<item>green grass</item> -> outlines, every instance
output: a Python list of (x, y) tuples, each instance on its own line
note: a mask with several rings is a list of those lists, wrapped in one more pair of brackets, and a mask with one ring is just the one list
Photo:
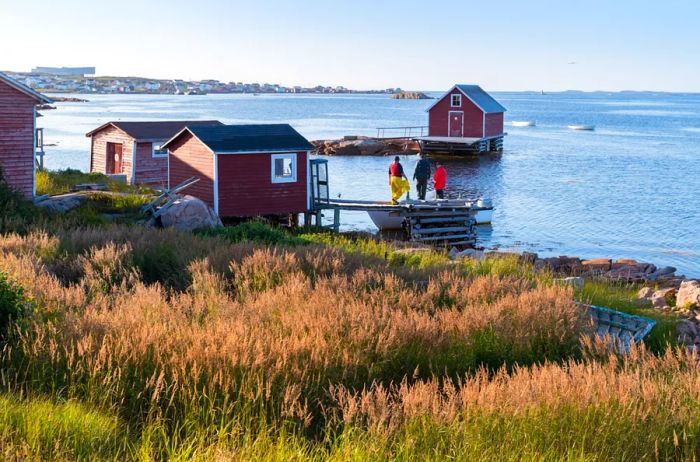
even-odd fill
[(121, 182), (110, 179), (108, 176), (98, 173), (85, 173), (78, 170), (70, 169), (58, 171), (39, 170), (36, 174), (36, 192), (38, 196), (45, 195), (55, 195), (64, 194), (70, 191), (72, 187), (78, 184), (91, 183), (105, 183), (110, 191), (123, 192), (138, 194), (148, 194), (151, 192), (150, 188), (138, 186), (134, 186)]

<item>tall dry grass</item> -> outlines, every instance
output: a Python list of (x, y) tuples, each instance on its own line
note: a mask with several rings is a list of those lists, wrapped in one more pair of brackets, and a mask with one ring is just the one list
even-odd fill
[[(13, 397), (31, 400), (27, 404), (13, 404), (14, 414), (0, 418), (0, 428), (11, 428), (24, 407), (51, 413), (65, 436), (81, 417), (66, 417), (63, 402), (81, 403), (80, 412), (97, 412), (115, 425), (96, 436), (60, 437), (54, 449), (33, 432), (0, 431), (0, 444), (47, 459), (57, 455), (68, 460), (90, 453), (136, 460), (167, 459), (364, 459), (403, 458), (636, 460), (646, 458), (692, 459), (697, 450), (699, 376), (693, 358), (672, 350), (659, 357), (640, 349), (624, 360), (590, 347), (585, 355), (580, 339), (589, 327), (567, 289), (542, 283), (512, 263), (496, 261), (474, 266), (405, 263), (376, 255), (370, 243), (351, 252), (316, 244), (293, 248), (230, 242), (225, 236), (200, 237), (165, 231), (115, 226), (0, 236), (0, 269), (25, 288), (36, 311), (10, 334), (1, 354), (0, 386)], [(54, 406), (32, 400), (38, 395), (60, 403)]]

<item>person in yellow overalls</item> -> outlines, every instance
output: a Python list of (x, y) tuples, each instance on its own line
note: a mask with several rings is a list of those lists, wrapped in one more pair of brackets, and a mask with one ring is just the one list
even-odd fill
[(404, 194), (410, 190), (410, 184), (404, 172), (403, 167), (400, 162), (400, 158), (396, 156), (393, 163), (389, 166), (389, 183), (391, 188), (392, 200), (392, 204), (396, 205), (403, 194)]

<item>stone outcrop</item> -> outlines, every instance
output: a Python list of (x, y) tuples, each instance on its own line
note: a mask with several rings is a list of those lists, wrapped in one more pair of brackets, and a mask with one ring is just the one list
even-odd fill
[(682, 282), (678, 290), (676, 301), (676, 305), (680, 308), (700, 308), (700, 281), (692, 280), (688, 280)]
[(420, 147), (417, 142), (405, 139), (377, 139), (366, 137), (347, 137), (341, 140), (316, 140), (311, 142), (317, 149), (317, 153), (322, 155), (349, 156), (389, 155), (404, 154), (414, 154), (420, 151)]
[(161, 209), (160, 220), (164, 227), (173, 227), (182, 231), (192, 231), (202, 229), (214, 228), (222, 225), (221, 220), (211, 208), (201, 200), (192, 196), (183, 196), (169, 202)]
[(392, 94), (391, 99), (411, 99), (415, 100), (434, 99), (434, 98), (422, 92), (418, 91), (403, 91)]
[(42, 207), (52, 212), (59, 213), (65, 213), (80, 206), (82, 204), (88, 200), (87, 195), (81, 194), (70, 193), (68, 194), (53, 196), (44, 198), (36, 203), (37, 206)]

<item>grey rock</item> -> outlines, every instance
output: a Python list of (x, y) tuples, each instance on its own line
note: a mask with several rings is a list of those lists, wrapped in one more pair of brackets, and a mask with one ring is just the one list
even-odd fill
[(208, 205), (201, 200), (192, 196), (185, 196), (176, 199), (166, 204), (160, 216), (161, 222), (164, 227), (173, 227), (182, 231), (192, 231), (200, 229), (205, 229), (217, 227), (222, 225), (221, 220)]
[(54, 196), (35, 204), (38, 206), (57, 213), (65, 213), (78, 207), (87, 200), (87, 196), (76, 194), (68, 194), (60, 196)]
[(585, 281), (583, 277), (565, 277), (567, 278), (555, 279), (558, 284), (567, 285), (579, 289), (584, 287)]

